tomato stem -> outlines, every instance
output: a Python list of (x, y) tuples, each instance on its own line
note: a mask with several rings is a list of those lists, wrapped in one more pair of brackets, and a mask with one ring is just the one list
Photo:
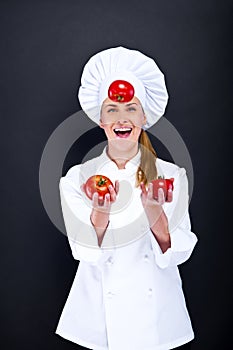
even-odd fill
[(102, 186), (105, 185), (106, 181), (106, 179), (103, 179), (101, 175), (100, 177), (100, 180), (98, 182), (98, 186)]

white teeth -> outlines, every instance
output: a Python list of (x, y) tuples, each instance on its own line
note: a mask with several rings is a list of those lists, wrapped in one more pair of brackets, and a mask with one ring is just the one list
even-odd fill
[(129, 128), (115, 128), (114, 131), (117, 132), (119, 131), (120, 133), (121, 131), (124, 132), (131, 131), (133, 129)]

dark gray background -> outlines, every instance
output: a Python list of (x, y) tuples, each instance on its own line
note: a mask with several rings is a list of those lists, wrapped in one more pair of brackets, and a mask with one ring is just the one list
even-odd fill
[[(1, 314), (1, 349), (13, 350), (17, 349), (52, 350), (84, 349), (54, 334), (56, 326), (70, 289), (78, 264), (73, 258), (65, 236), (58, 231), (48, 218), (41, 201), (39, 189), (39, 164), (44, 147), (53, 130), (66, 118), (80, 109), (76, 96), (82, 69), (88, 58), (102, 49), (119, 45), (137, 49), (154, 58), (165, 74), (170, 97), (166, 117), (177, 129), (188, 147), (194, 167), (194, 190), (190, 208), (193, 232), (197, 234), (199, 241), (190, 260), (180, 266), (184, 289), (196, 337), (192, 344), (192, 350), (219, 349), (229, 349), (231, 341), (231, 318), (230, 307), (232, 303), (231, 279), (232, 229), (230, 205), (230, 190), (232, 186), (230, 176), (231, 156), (230, 151), (232, 107), (231, 103), (232, 71), (232, 1), (132, 1), (54, 1), (0, 1), (1, 28), (0, 98), (2, 155), (1, 160)], [(98, 142), (104, 138), (97, 128), (88, 137), (81, 150), (75, 143), (67, 156), (63, 169), (65, 173), (70, 166), (81, 161), (94, 136)], [(153, 138), (153, 143), (160, 158), (172, 160), (165, 147)]]

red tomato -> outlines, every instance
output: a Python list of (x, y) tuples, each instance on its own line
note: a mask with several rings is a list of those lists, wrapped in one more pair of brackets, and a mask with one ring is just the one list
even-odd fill
[(167, 192), (169, 188), (170, 185), (172, 185), (172, 191), (174, 188), (174, 184), (173, 186), (174, 178), (167, 179), (161, 178), (159, 178), (155, 180), (150, 181), (153, 183), (153, 195), (156, 200), (158, 199), (158, 189), (161, 187), (164, 191), (165, 200), (167, 200)]
[(87, 180), (84, 186), (85, 192), (88, 198), (92, 199), (93, 194), (96, 192), (100, 195), (99, 196), (104, 198), (105, 194), (109, 193), (108, 186), (111, 185), (113, 186), (113, 184), (109, 178), (103, 175), (93, 175)]
[(134, 96), (134, 87), (129, 82), (122, 80), (117, 80), (113, 82), (112, 82), (108, 90), (108, 97), (115, 102), (127, 102), (131, 101)]

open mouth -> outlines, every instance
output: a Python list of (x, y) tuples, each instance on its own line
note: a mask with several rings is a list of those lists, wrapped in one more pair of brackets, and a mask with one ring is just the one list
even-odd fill
[(130, 133), (131, 135), (132, 129), (133, 128), (124, 127), (126, 128), (115, 128), (114, 131), (116, 135), (120, 138), (125, 138), (129, 137)]

